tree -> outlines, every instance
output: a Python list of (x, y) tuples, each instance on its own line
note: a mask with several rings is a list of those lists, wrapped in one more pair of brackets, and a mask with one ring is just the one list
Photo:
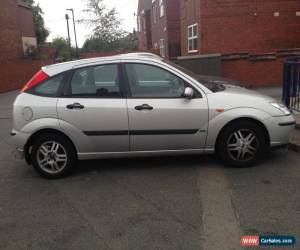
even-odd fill
[(103, 51), (126, 50), (133, 50), (135, 47), (132, 35), (125, 31), (121, 27), (121, 22), (117, 15), (117, 12), (115, 8), (109, 9), (104, 5), (103, 0), (87, 0), (86, 9), (82, 10), (86, 13), (87, 18), (81, 20), (78, 22), (85, 24), (92, 29), (92, 34), (85, 42), (82, 49), (84, 51)]
[(128, 34), (128, 35), (112, 42), (108, 43), (107, 43), (100, 38), (94, 37), (88, 38), (85, 42), (82, 48), (83, 53), (84, 52), (95, 51), (120, 51), (124, 50), (127, 51), (131, 51), (136, 50), (136, 44), (133, 39), (133, 35), (132, 34)]
[[(57, 49), (56, 58), (61, 61), (66, 61), (72, 59), (71, 52), (70, 53), (69, 43), (67, 38), (59, 37), (55, 37), (52, 42), (53, 46)], [(72, 54), (75, 54), (76, 51), (75, 48), (72, 48)]]
[(33, 12), (33, 19), (35, 34), (37, 39), (37, 43), (39, 44), (43, 44), (46, 40), (49, 35), (49, 31), (45, 26), (44, 20), (42, 15), (45, 14), (39, 5), (40, 4), (35, 4), (34, 0), (23, 0), (26, 4), (32, 8)]
[(125, 36), (127, 33), (120, 28), (121, 22), (117, 16), (116, 8), (109, 9), (104, 5), (103, 0), (87, 0), (86, 9), (83, 10), (87, 17), (84, 19), (82, 19), (78, 22), (88, 25), (87, 26), (92, 28), (92, 34), (91, 38), (96, 38), (100, 40), (104, 43), (111, 43)]

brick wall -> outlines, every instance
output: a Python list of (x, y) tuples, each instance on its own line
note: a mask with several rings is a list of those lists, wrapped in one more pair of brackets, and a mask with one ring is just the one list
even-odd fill
[(31, 9), (22, 6), (18, 6), (18, 16), (19, 28), (22, 36), (29, 37), (35, 37), (34, 27), (33, 22), (33, 13)]
[(170, 58), (174, 58), (179, 56), (181, 55), (180, 42), (180, 14), (179, 16), (180, 11), (180, 7), (179, 0), (168, 0), (164, 3), (166, 3), (166, 7), (167, 25), (168, 46), (168, 53)]
[(245, 51), (255, 53), (273, 51), (280, 48), (292, 48), (299, 47), (300, 41), (300, 16), (296, 16), (296, 12), (300, 11), (300, 0), (265, 0), (263, 1), (251, 0), (181, 0), (182, 38), (181, 37), (182, 47), (182, 55), (187, 55), (187, 25), (197, 22), (199, 26), (199, 40), (200, 46), (198, 54), (215, 53), (236, 53)]
[(188, 31), (187, 27), (194, 24), (200, 22), (200, 0), (180, 0), (180, 17), (181, 37), (181, 56), (192, 55), (194, 54), (188, 54), (188, 35), (187, 37)]
[(152, 39), (151, 32), (151, 9), (150, 11), (151, 5), (151, 0), (139, 0), (138, 6), (137, 21), (140, 20), (140, 29), (139, 31), (139, 27), (137, 32), (138, 38), (138, 46), (139, 50), (144, 50), (151, 49), (151, 43)]
[(36, 72), (40, 70), (42, 66), (47, 65), (48, 65), (54, 62), (50, 61), (30, 60), (29, 60), (19, 60), (14, 62), (6, 63), (0, 63), (0, 93), (3, 92), (19, 89), (25, 85), (31, 78)]
[[(165, 40), (165, 54), (167, 58), (168, 56), (168, 49), (167, 45), (168, 43), (167, 28), (167, 24), (166, 13), (165, 14), (163, 17), (160, 17), (159, 1), (157, 0), (151, 5), (154, 5), (156, 9), (156, 23), (154, 23), (153, 11), (153, 7), (151, 10), (151, 16), (152, 40), (152, 47), (155, 48), (159, 49), (160, 47), (160, 40), (163, 39)], [(166, 12), (166, 8), (165, 7), (165, 12)]]
[(222, 61), (221, 65), (222, 77), (238, 80), (242, 83), (243, 86), (252, 87), (280, 86), (282, 84), (283, 74), (283, 58), (275, 58), (277, 59), (270, 60), (252, 61), (248, 59), (241, 59), (229, 61)]
[(19, 29), (18, 14), (18, 8), (15, 0), (1, 0), (0, 15), (0, 63), (2, 62), (11, 61), (22, 57), (22, 45), (21, 34)]

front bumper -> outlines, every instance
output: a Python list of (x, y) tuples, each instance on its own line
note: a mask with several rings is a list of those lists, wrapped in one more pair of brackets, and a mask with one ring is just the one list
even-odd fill
[(291, 115), (287, 115), (289, 116), (272, 117), (265, 121), (265, 125), (266, 125), (269, 132), (270, 140), (270, 146), (275, 148), (278, 147), (286, 145), (289, 143), (289, 139), (292, 131), (294, 130), (296, 123), (295, 118)]

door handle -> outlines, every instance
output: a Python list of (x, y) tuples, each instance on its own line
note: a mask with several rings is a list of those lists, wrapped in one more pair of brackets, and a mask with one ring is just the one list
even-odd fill
[(146, 110), (153, 110), (153, 107), (147, 104), (142, 104), (144, 105), (136, 106), (135, 109), (139, 111)]
[(73, 103), (75, 104), (71, 104), (66, 106), (67, 108), (72, 110), (75, 109), (84, 109), (84, 106), (79, 103)]

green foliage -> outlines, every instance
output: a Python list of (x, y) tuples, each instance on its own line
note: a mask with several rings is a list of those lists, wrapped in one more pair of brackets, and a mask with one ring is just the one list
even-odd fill
[[(76, 51), (76, 49), (75, 48), (71, 48), (72, 52), (71, 52), (69, 46), (68, 39), (61, 37), (56, 37), (58, 38), (54, 38), (52, 42), (53, 46), (57, 49), (56, 58), (60, 61), (67, 61), (72, 59), (72, 56), (73, 55), (75, 55)], [(70, 54), (72, 53), (72, 55)]]
[(93, 35), (85, 41), (83, 46), (82, 51), (86, 52), (91, 51), (104, 51), (127, 50), (131, 50), (135, 49), (135, 44), (132, 38), (132, 35), (122, 30), (121, 26), (121, 22), (119, 19), (115, 8), (109, 9), (104, 5), (103, 0), (86, 0), (87, 2), (86, 8), (84, 11), (88, 17), (79, 21), (81, 23), (85, 24), (92, 29)]
[(131, 51), (136, 50), (136, 45), (134, 42), (131, 34), (128, 34), (128, 35), (122, 38), (113, 41), (109, 43), (100, 38), (96, 37), (92, 37), (86, 40), (82, 48), (83, 53), (84, 52), (95, 51), (120, 51), (124, 50), (127, 51)]
[(37, 43), (39, 44), (43, 44), (46, 40), (49, 35), (49, 31), (48, 30), (45, 26), (44, 20), (42, 15), (44, 14), (42, 9), (40, 8), (39, 4), (35, 4), (34, 0), (23, 0), (26, 4), (32, 8), (33, 12), (33, 19), (35, 32), (37, 39)]

